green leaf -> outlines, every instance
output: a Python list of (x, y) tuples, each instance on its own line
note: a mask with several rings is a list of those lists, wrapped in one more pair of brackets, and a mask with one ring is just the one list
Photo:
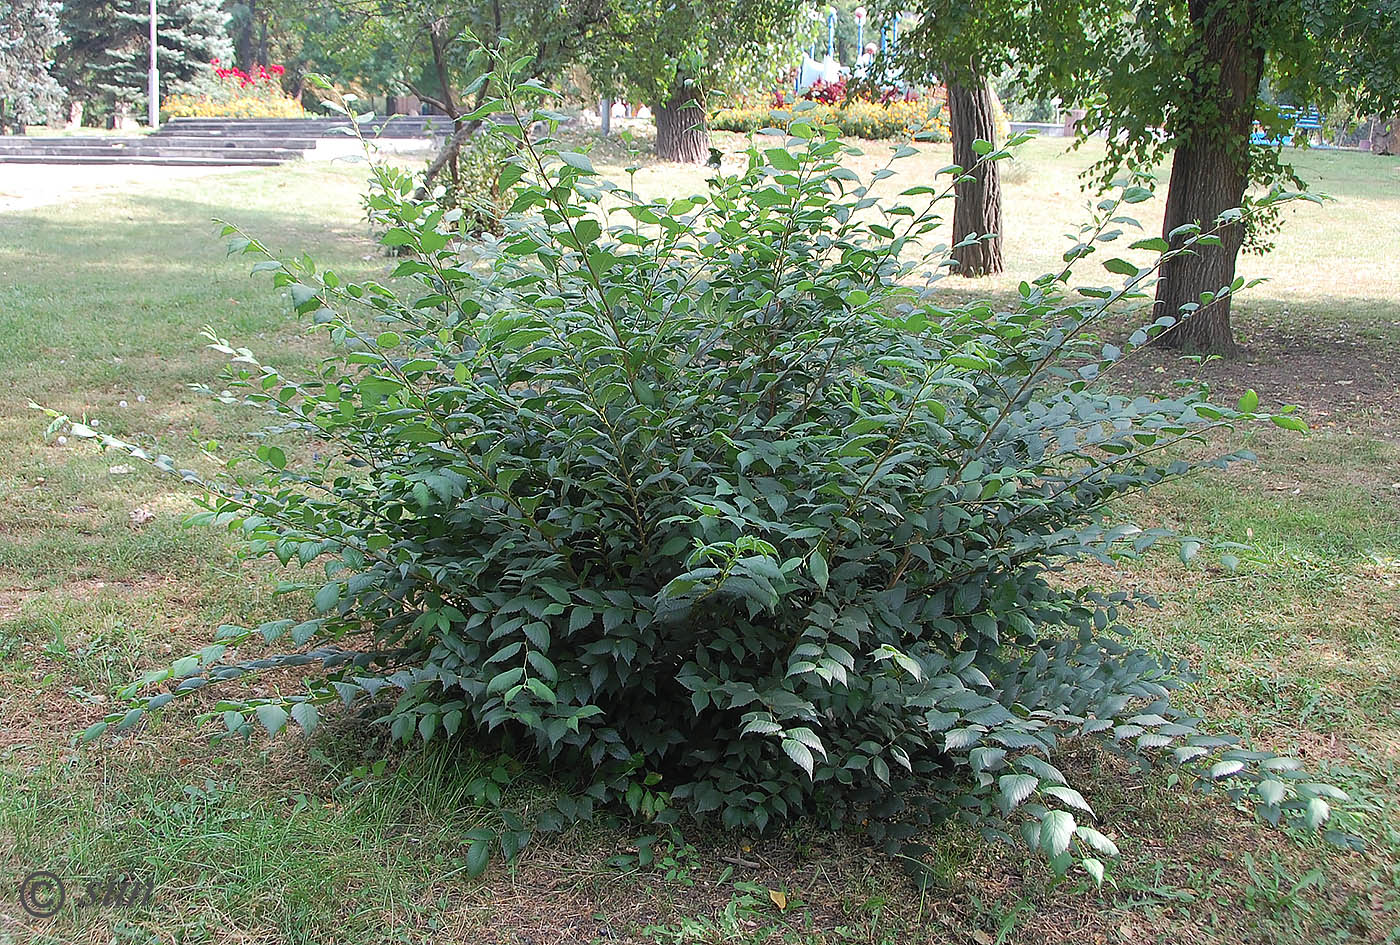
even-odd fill
[(1248, 389), (1238, 402), (1237, 409), (1241, 412), (1247, 413), (1252, 412), (1257, 408), (1259, 401), (1258, 394), (1252, 389)]
[(1287, 789), (1284, 783), (1274, 779), (1266, 779), (1258, 783), (1257, 792), (1264, 805), (1278, 806), (1286, 799)]
[(314, 604), (317, 611), (323, 613), (330, 611), (339, 603), (344, 587), (338, 582), (330, 582), (320, 588), (314, 598)]
[(259, 721), (270, 735), (277, 735), (285, 726), (289, 717), (287, 711), (280, 705), (269, 703), (256, 706), (256, 715)]
[(485, 840), (476, 840), (469, 845), (465, 860), (466, 873), (469, 878), (475, 878), (481, 876), (485, 871), (489, 862), (490, 850), (490, 843)]
[(298, 702), (291, 709), (291, 717), (302, 729), (304, 733), (309, 735), (314, 728), (319, 724), (319, 715), (316, 705), (310, 702)]
[(811, 779), (814, 769), (814, 758), (808, 747), (798, 740), (790, 738), (784, 738), (781, 743), (781, 747), (788, 757), (802, 768)]
[(814, 580), (822, 591), (825, 591), (828, 585), (829, 577), (828, 565), (824, 556), (819, 550), (813, 549), (809, 561), (810, 570)]
[(1010, 774), (999, 777), (1000, 801), (1003, 811), (1011, 812), (1032, 794), (1039, 783), (1039, 779), (1032, 775), (1018, 774)]
[(1209, 768), (1207, 773), (1210, 778), (1216, 780), (1231, 776), (1241, 771), (1244, 767), (1243, 762), (1235, 759), (1229, 759), (1220, 761), (1214, 764)]
[(560, 151), (558, 156), (565, 164), (589, 175), (597, 174), (588, 155), (580, 152), (568, 151)]
[(1140, 249), (1160, 253), (1169, 251), (1170, 245), (1167, 240), (1160, 237), (1152, 237), (1133, 242), (1129, 247), (1133, 249)]
[(781, 171), (794, 172), (800, 170), (800, 165), (797, 159), (787, 149), (777, 148), (764, 150), (764, 155), (772, 166)]
[(1052, 856), (1063, 854), (1068, 850), (1075, 833), (1075, 819), (1069, 812), (1060, 810), (1049, 810), (1041, 818), (1040, 840), (1042, 849)]

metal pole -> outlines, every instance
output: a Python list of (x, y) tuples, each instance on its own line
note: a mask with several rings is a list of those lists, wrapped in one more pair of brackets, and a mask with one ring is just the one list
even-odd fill
[(836, 18), (836, 12), (834, 8), (829, 8), (827, 17), (828, 39), (827, 58), (834, 58), (834, 37)]
[(159, 126), (159, 79), (157, 63), (157, 0), (150, 0), (149, 9), (149, 45), (148, 106), (148, 123), (153, 129)]

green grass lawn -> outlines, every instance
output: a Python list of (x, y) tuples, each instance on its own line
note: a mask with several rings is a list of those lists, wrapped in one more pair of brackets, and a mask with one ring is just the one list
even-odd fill
[[(221, 359), (201, 346), (205, 324), (286, 370), (310, 365), (319, 354), (280, 296), (240, 258), (227, 259), (210, 218), (233, 220), (278, 250), (301, 251), (357, 279), (389, 272), (361, 220), (362, 165), (292, 165), (177, 182), (0, 217), (0, 833), (0, 943), (319, 943), (500, 942), (850, 943), (1037, 942), (1400, 942), (1400, 393), (1399, 161), (1356, 153), (1306, 152), (1298, 165), (1334, 202), (1291, 212), (1273, 256), (1246, 259), (1242, 272), (1270, 279), (1236, 306), (1244, 359), (1200, 366), (1151, 354), (1130, 381), (1147, 387), (1199, 369), (1225, 391), (1253, 385), (1269, 400), (1302, 402), (1313, 433), (1242, 433), (1229, 443), (1259, 453), (1258, 465), (1175, 485), (1134, 504), (1138, 516), (1251, 544), (1237, 573), (1181, 565), (1167, 556), (1120, 568), (1078, 567), (1068, 577), (1153, 591), (1164, 606), (1140, 616), (1143, 636), (1206, 671), (1187, 701), (1257, 743), (1298, 754), (1352, 793), (1366, 850), (1350, 854), (1262, 825), (1218, 799), (1180, 793), (1164, 774), (1142, 775), (1087, 749), (1065, 760), (1096, 787), (1099, 816), (1125, 857), (1102, 892), (1076, 879), (1056, 885), (1043, 864), (955, 828), (931, 837), (933, 884), (917, 889), (893, 862), (850, 837), (798, 828), (760, 839), (690, 831), (649, 870), (635, 867), (636, 835), (597, 826), (532, 846), (518, 864), (465, 879), (467, 833), (493, 816), (472, 794), (473, 781), (494, 775), (523, 807), (549, 792), (541, 774), (504, 759), (385, 749), (381, 731), (361, 718), (336, 719), (308, 738), (212, 744), (174, 712), (116, 741), (78, 749), (73, 734), (109, 711), (113, 686), (210, 640), (216, 627), (303, 609), (262, 567), (235, 558), (221, 535), (181, 527), (192, 497), (153, 473), (74, 443), (45, 442), (31, 399), (190, 457), (192, 433), (238, 443), (259, 420), (212, 404), (188, 385), (216, 381)], [(1075, 176), (1093, 157), (1035, 141), (1007, 172), (1007, 276), (950, 286), (949, 292), (997, 295), (1053, 266), (1087, 199)], [(157, 881), (151, 909), (75, 905), (87, 882), (125, 871)], [(69, 904), (52, 920), (27, 917), (15, 895), (21, 877), (42, 868), (68, 880)], [(680, 194), (704, 187), (702, 170), (642, 163), (639, 189)], [(909, 183), (949, 161), (946, 146), (901, 163)], [(620, 176), (628, 157), (614, 146), (595, 163)]]

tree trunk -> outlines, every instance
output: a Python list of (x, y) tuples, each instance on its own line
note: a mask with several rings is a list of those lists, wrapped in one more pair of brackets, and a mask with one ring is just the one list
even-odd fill
[[(1217, 0), (1189, 0), (1189, 13), (1204, 53), (1202, 92), (1211, 96), (1219, 115), (1218, 124), (1201, 124), (1174, 150), (1162, 235), (1169, 240), (1173, 229), (1192, 222), (1210, 230), (1221, 213), (1241, 206), (1249, 181), (1249, 143), (1264, 55), (1253, 39), (1253, 17), (1249, 1), (1229, 6)], [(1234, 281), (1238, 254), (1245, 235), (1243, 225), (1235, 224), (1218, 231), (1222, 245), (1200, 247), (1162, 265), (1153, 316), (1176, 315), (1184, 320), (1158, 337), (1157, 343), (1170, 348), (1224, 355), (1237, 353), (1230, 324), (1231, 299), (1228, 295), (1188, 314), (1181, 311), (1183, 305), (1198, 304), (1203, 293), (1217, 293)]]
[(675, 93), (666, 101), (652, 106), (656, 128), (656, 149), (658, 157), (664, 160), (698, 164), (705, 163), (709, 157), (710, 135), (705, 123), (704, 108), (693, 92), (686, 90), (684, 85), (682, 91)]
[(1400, 113), (1390, 117), (1388, 122), (1384, 123), (1379, 135), (1375, 138), (1372, 147), (1373, 152), (1382, 155), (1395, 155), (1400, 154)]
[[(958, 81), (950, 79), (947, 86), (954, 163), (969, 171), (966, 179), (954, 185), (953, 258), (957, 263), (957, 272), (970, 278), (1004, 271), (1002, 229), (1003, 224), (999, 166), (997, 162), (988, 162), (972, 171), (980, 158), (973, 146), (980, 139), (996, 144), (995, 116), (991, 92), (985, 78), (975, 67), (961, 71)], [(957, 245), (970, 237), (977, 240), (964, 246)]]

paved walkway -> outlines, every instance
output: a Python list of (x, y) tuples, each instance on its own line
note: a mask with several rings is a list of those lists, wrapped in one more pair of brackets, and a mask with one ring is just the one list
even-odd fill
[(134, 165), (32, 165), (0, 164), (0, 212), (23, 210), (76, 198), (123, 190), (135, 185), (166, 181), (176, 178), (188, 178), (242, 171), (247, 168), (142, 166)]

